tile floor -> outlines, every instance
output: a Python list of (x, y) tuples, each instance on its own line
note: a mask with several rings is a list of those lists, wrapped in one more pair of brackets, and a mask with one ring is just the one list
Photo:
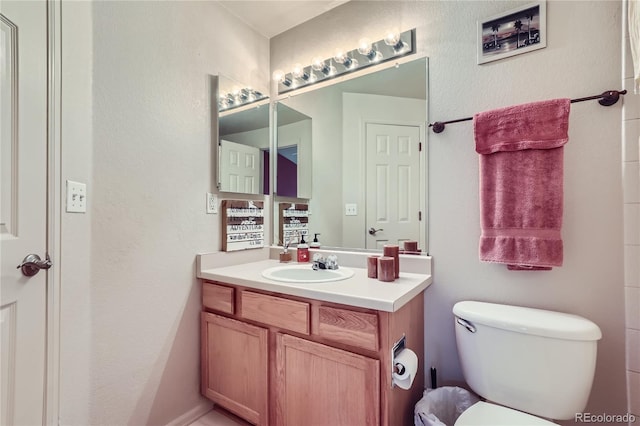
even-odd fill
[(224, 412), (222, 409), (215, 408), (189, 425), (190, 426), (251, 426), (250, 424), (236, 417), (229, 413)]

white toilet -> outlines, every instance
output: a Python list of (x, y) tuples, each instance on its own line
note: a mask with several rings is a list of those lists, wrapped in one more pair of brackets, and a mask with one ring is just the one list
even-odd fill
[(602, 336), (599, 327), (591, 321), (575, 315), (530, 308), (471, 301), (457, 302), (454, 307), (457, 346), (464, 376), (471, 389), (488, 401), (476, 403), (462, 413), (456, 422), (455, 426), (476, 425), (550, 425), (557, 424), (545, 419), (563, 420), (574, 419), (575, 414), (584, 410), (590, 393), (596, 364), (597, 342)]

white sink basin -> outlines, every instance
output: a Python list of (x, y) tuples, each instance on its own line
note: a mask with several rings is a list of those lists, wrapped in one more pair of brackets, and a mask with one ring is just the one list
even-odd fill
[(273, 267), (267, 269), (262, 272), (262, 276), (268, 279), (284, 282), (301, 283), (316, 283), (336, 281), (347, 279), (354, 275), (354, 271), (350, 269), (341, 267), (336, 270), (313, 270), (311, 264), (293, 264)]

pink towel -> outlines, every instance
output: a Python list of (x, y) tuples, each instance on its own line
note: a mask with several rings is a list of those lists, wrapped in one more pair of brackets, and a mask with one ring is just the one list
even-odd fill
[(481, 113), (474, 115), (474, 126), (476, 150), (480, 154), (480, 189), (481, 233), (479, 252), (481, 261), (507, 263), (509, 269), (548, 270), (555, 266), (561, 266), (563, 261), (563, 243), (561, 237), (561, 230), (563, 211), (563, 146), (568, 140), (569, 98), (525, 104)]

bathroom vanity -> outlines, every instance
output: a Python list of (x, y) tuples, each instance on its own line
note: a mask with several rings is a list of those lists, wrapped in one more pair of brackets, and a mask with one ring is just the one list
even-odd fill
[[(202, 282), (201, 345), (201, 393), (220, 406), (256, 425), (409, 425), (413, 424), (413, 406), (421, 398), (424, 387), (424, 343), (423, 292), (432, 281), (430, 274), (404, 273), (394, 283), (384, 283), (367, 278), (365, 269), (355, 268), (353, 277), (341, 281), (318, 283), (284, 283), (264, 278), (260, 272), (279, 263), (274, 260), (264, 260), (227, 267), (204, 269), (199, 266), (198, 275)], [(420, 362), (413, 386), (407, 391), (392, 384), (392, 347), (404, 335), (408, 347), (416, 353)]]

